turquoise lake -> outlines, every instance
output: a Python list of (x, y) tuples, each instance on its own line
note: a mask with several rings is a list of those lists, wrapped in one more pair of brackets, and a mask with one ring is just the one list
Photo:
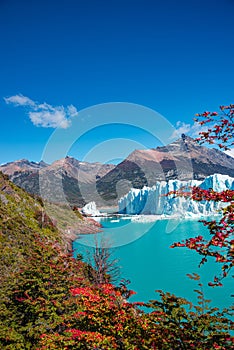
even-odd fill
[(201, 234), (208, 238), (209, 233), (202, 223), (195, 220), (159, 220), (153, 223), (148, 223), (134, 222), (126, 218), (103, 218), (100, 221), (103, 226), (103, 232), (95, 235), (81, 235), (79, 239), (73, 245), (75, 255), (79, 253), (83, 254), (84, 258), (91, 245), (94, 246), (96, 240), (102, 240), (113, 247), (113, 257), (117, 259), (120, 267), (120, 278), (124, 278), (131, 281), (129, 288), (134, 290), (137, 294), (130, 299), (133, 301), (146, 301), (159, 298), (155, 291), (161, 289), (173, 293), (178, 296), (184, 297), (193, 302), (197, 301), (196, 296), (193, 290), (198, 288), (197, 282), (189, 279), (185, 274), (196, 272), (201, 276), (206, 299), (212, 299), (211, 305), (223, 308), (232, 305), (233, 283), (231, 275), (223, 280), (223, 287), (217, 287), (213, 288), (206, 285), (208, 282), (213, 280), (214, 274), (218, 272), (219, 265), (211, 259), (206, 264), (199, 268), (198, 267), (201, 257), (196, 253), (185, 248), (169, 248), (172, 243)]

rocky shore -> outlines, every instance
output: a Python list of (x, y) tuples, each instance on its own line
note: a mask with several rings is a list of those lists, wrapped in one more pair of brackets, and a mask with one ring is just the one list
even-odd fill
[(66, 247), (68, 251), (72, 251), (73, 242), (78, 239), (80, 235), (94, 234), (102, 231), (102, 225), (98, 222), (91, 218), (85, 217), (84, 216), (83, 220), (79, 220), (79, 222), (76, 222), (75, 226), (71, 226), (67, 228), (64, 232), (65, 241)]

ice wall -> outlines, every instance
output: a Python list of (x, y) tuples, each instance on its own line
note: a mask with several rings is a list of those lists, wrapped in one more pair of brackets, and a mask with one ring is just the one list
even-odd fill
[(187, 181), (173, 180), (157, 182), (153, 187), (143, 187), (143, 189), (132, 189), (123, 197), (119, 201), (119, 212), (123, 214), (128, 214), (132, 215), (137, 214), (149, 214), (171, 216), (193, 217), (206, 216), (216, 212), (220, 207), (220, 203), (209, 201), (211, 202), (203, 201), (195, 201), (181, 197), (175, 197), (174, 195), (164, 196), (169, 192), (178, 190), (183, 187), (184, 192), (192, 186), (198, 186), (204, 189), (212, 189), (218, 192), (228, 189), (234, 189), (234, 178), (229, 177), (228, 175), (214, 174), (201, 181), (193, 180)]

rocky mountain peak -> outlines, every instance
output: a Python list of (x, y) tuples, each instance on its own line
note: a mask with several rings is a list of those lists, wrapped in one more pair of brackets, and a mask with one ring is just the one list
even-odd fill
[(140, 189), (144, 186), (153, 186), (156, 181), (167, 181), (172, 179), (185, 180), (202, 180), (208, 176), (216, 173), (228, 175), (234, 178), (234, 158), (233, 158), (218, 150), (200, 146), (195, 140), (190, 137), (182, 134), (181, 137), (167, 145), (152, 149), (136, 150), (129, 155), (126, 159), (116, 166), (112, 164), (90, 163), (81, 161), (69, 156), (56, 161), (49, 165), (42, 161), (37, 163), (22, 159), (15, 162), (8, 163), (0, 167), (3, 173), (8, 174), (11, 180), (31, 193), (35, 193), (40, 194), (39, 177), (39, 170), (42, 170), (42, 174), (46, 179), (46, 188), (47, 198), (54, 198), (54, 201), (60, 202), (61, 198), (57, 195), (59, 191), (56, 190), (57, 186), (63, 186), (66, 197), (74, 205), (81, 206), (93, 200), (100, 205), (111, 205), (116, 204), (119, 197), (127, 193), (132, 187)]
[(38, 171), (42, 168), (47, 166), (49, 165), (44, 162), (39, 162), (39, 163), (27, 160), (28, 159), (22, 159), (11, 162), (9, 162), (1, 166), (0, 169), (2, 172), (10, 176), (14, 175), (15, 173), (26, 172), (31, 172)]
[[(183, 180), (202, 180), (208, 176), (217, 173), (227, 175), (234, 177), (234, 159), (217, 149), (201, 146), (192, 138), (183, 134), (180, 138), (165, 146), (161, 146), (154, 149), (140, 150), (135, 150), (122, 162), (100, 180), (97, 185), (104, 198), (117, 198), (118, 196), (116, 188), (118, 188), (118, 193), (126, 193), (129, 188), (136, 188), (140, 189), (144, 186), (153, 186), (156, 181), (166, 181), (174, 179)], [(119, 187), (120, 181), (124, 183), (122, 192)], [(126, 185), (127, 181), (129, 185)]]
[(181, 137), (176, 140), (165, 146), (160, 146), (155, 149), (161, 152), (178, 152), (191, 151), (192, 149), (201, 147), (193, 138), (188, 136), (184, 134), (182, 134)]
[(50, 164), (47, 163), (42, 160), (37, 164), (41, 167), (41, 168), (46, 167)]

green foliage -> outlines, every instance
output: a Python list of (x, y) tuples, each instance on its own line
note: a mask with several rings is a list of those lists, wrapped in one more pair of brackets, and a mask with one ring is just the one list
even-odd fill
[[(159, 348), (166, 349), (170, 349), (170, 344), (173, 344), (173, 349), (232, 349), (233, 338), (231, 338), (229, 333), (230, 329), (233, 329), (233, 323), (229, 317), (233, 315), (230, 310), (223, 310), (221, 313), (218, 308), (210, 308), (209, 304), (210, 300), (205, 300), (202, 283), (198, 283), (199, 289), (194, 290), (197, 295), (198, 301), (197, 305), (195, 305), (183, 298), (178, 297), (172, 294), (161, 291), (156, 291), (160, 294), (161, 300), (159, 301), (151, 301), (147, 306), (154, 309), (148, 316), (152, 322), (156, 325), (156, 331), (159, 332), (160, 336), (158, 340)], [(190, 279), (198, 280), (201, 278), (196, 274), (188, 275)]]
[[(39, 341), (41, 334), (47, 332), (49, 333), (63, 330), (64, 315), (68, 316), (71, 311), (75, 308), (75, 305), (70, 304), (68, 309), (68, 302), (70, 295), (70, 288), (75, 284), (79, 284), (79, 280), (85, 281), (82, 271), (81, 262), (77, 261), (67, 254), (64, 253), (56, 242), (52, 244), (45, 239), (35, 236), (31, 246), (31, 255), (21, 263), (20, 270), (16, 271), (11, 274), (11, 284), (7, 286), (4, 283), (1, 290), (5, 292), (2, 297), (7, 310), (10, 311), (6, 315), (3, 313), (1, 318), (3, 322), (0, 328), (0, 337), (3, 347), (13, 341), (16, 333), (23, 343), (23, 348), (28, 348)], [(12, 338), (8, 333), (8, 329), (14, 329), (14, 337)]]
[[(31, 350), (107, 349), (132, 350), (155, 349), (231, 349), (233, 345), (233, 339), (230, 335), (230, 331), (233, 327), (228, 310), (221, 312), (217, 309), (210, 308), (204, 297), (201, 283), (196, 291), (198, 298), (198, 305), (194, 306), (185, 299), (160, 291), (160, 300), (151, 301), (147, 304), (141, 303), (132, 303), (127, 300), (134, 292), (127, 289), (125, 283), (117, 287), (109, 283), (107, 279), (91, 283), (86, 271), (91, 268), (80, 260), (76, 260), (65, 251), (64, 237), (45, 213), (41, 203), (9, 182), (0, 173), (0, 247), (1, 251), (0, 268), (1, 283), (0, 296), (0, 348), (4, 350)], [(106, 258), (102, 251), (97, 251), (96, 257), (98, 262), (103, 262), (108, 265)], [(147, 314), (141, 310), (142, 305), (151, 309)], [(200, 281), (199, 277), (191, 274), (190, 278)]]
[(78, 208), (75, 206), (73, 207), (73, 211), (80, 220), (83, 220), (84, 219)]

